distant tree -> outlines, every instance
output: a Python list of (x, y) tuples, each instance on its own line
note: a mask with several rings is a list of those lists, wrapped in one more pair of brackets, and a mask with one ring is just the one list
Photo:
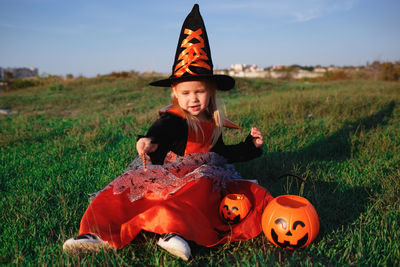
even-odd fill
[(381, 77), (383, 80), (392, 81), (398, 81), (400, 78), (400, 67), (398, 66), (397, 66), (391, 62), (385, 62), (380, 65), (380, 67), (382, 72)]
[(301, 66), (299, 67), (303, 70), (309, 71), (313, 71), (314, 69), (314, 67), (312, 66)]
[(5, 71), (4, 74), (4, 80), (6, 81), (10, 81), (14, 79), (12, 78), (14, 78), (12, 73), (7, 71)]
[(370, 66), (375, 69), (379, 69), (381, 64), (381, 62), (377, 60), (375, 60), (375, 62), (374, 60)]
[(297, 64), (294, 64), (288, 67), (292, 70), (298, 69), (301, 69), (301, 66)]
[(322, 80), (326, 81), (341, 80), (345, 80), (350, 78), (349, 74), (346, 71), (342, 70), (338, 70), (336, 71), (329, 71), (325, 72), (323, 78), (322, 76)]

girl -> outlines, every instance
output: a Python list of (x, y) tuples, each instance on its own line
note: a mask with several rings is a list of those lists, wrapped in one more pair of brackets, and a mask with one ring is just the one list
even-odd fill
[[(225, 145), (221, 135), (222, 127), (239, 128), (221, 115), (216, 102), (216, 90), (230, 90), (234, 85), (234, 79), (225, 75), (214, 75), (206, 30), (197, 5), (196, 4), (183, 25), (173, 67), (173, 74), (167, 79), (150, 83), (156, 86), (170, 86), (172, 90), (173, 104), (160, 111), (160, 117), (150, 128), (146, 136), (139, 136), (136, 147), (139, 155), (145, 158), (148, 154), (147, 166), (141, 164), (139, 158), (134, 161), (126, 172), (117, 178), (101, 191), (91, 203), (83, 216), (78, 237), (67, 240), (62, 248), (67, 252), (96, 251), (102, 248), (120, 248), (132, 241), (141, 230), (145, 230), (164, 235), (158, 242), (159, 246), (187, 261), (190, 256), (190, 248), (186, 240), (193, 241), (200, 245), (211, 246), (237, 240), (247, 240), (256, 236), (261, 232), (261, 217), (263, 209), (272, 197), (266, 190), (257, 184), (233, 178), (240, 178), (230, 163), (249, 160), (261, 155), (263, 140), (261, 132), (257, 128), (253, 128), (245, 141), (236, 145)], [(222, 197), (229, 193), (241, 193), (246, 195), (253, 207), (245, 219), (234, 225), (225, 224), (218, 215), (218, 208)]]

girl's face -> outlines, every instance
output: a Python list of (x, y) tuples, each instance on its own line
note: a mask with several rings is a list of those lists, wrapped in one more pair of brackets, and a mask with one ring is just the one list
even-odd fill
[(185, 81), (172, 85), (172, 89), (180, 107), (192, 115), (196, 117), (200, 120), (206, 120), (206, 115), (204, 111), (206, 110), (209, 104), (210, 98), (210, 93), (206, 81), (198, 80), (192, 81)]

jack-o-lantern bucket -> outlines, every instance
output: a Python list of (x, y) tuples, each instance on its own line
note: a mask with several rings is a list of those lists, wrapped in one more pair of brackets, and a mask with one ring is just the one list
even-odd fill
[(243, 194), (227, 194), (222, 200), (220, 205), (219, 210), (221, 217), (225, 222), (234, 224), (239, 222), (245, 218), (248, 214), (252, 206), (250, 202), (247, 197)]
[(291, 249), (302, 248), (310, 244), (318, 234), (319, 230), (319, 219), (316, 211), (312, 204), (305, 198), (295, 195), (283, 195), (275, 198), (271, 201), (264, 210), (262, 217), (262, 228), (264, 233), (268, 240), (277, 246), (286, 249)]

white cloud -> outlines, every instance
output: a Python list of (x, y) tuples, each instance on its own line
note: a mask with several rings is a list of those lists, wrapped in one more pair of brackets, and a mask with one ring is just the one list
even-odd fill
[[(278, 18), (291, 21), (302, 22), (311, 20), (331, 13), (347, 11), (353, 8), (360, 0), (263, 0), (249, 0), (245, 2), (241, 1), (231, 1), (219, 2), (215, 5), (214, 9), (220, 10), (220, 12), (226, 12), (239, 13), (245, 11), (259, 16), (263, 16), (271, 18)], [(208, 8), (212, 9), (211, 4)]]
[(0, 20), (0, 28), (4, 28), (15, 29), (19, 28), (19, 27), (13, 24), (8, 23), (4, 22), (1, 22)]

